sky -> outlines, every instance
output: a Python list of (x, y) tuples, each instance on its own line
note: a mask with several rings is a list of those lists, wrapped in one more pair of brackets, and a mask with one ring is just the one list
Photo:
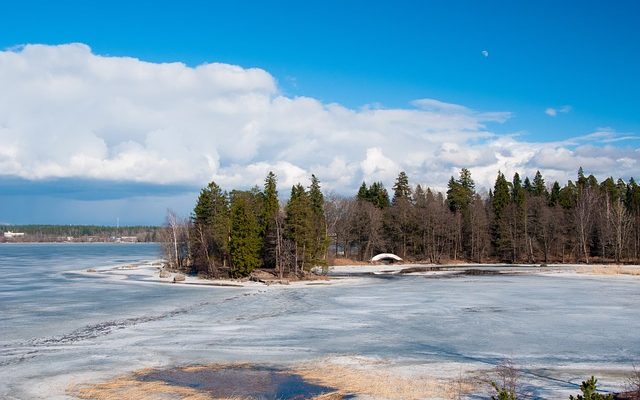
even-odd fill
[(286, 199), (290, 186), (316, 173), (326, 191), (351, 196), (362, 181), (381, 181), (389, 188), (400, 171), (406, 171), (412, 183), (443, 189), (449, 177), (468, 167), (480, 191), (490, 189), (498, 171), (532, 176), (538, 168), (549, 183), (574, 179), (579, 166), (599, 178), (640, 176), (640, 3), (633, 1), (519, 1), (339, 1), (305, 2), (125, 1), (94, 2), (63, 1), (23, 1), (4, 4), (0, 19), (0, 223), (116, 224), (162, 224), (167, 207), (187, 217), (201, 187), (213, 179), (227, 190), (261, 185), (269, 169), (278, 174), (280, 195)]

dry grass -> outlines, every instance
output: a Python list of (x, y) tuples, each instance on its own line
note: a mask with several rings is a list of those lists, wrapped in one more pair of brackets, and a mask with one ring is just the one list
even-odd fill
[(369, 265), (371, 264), (367, 261), (358, 261), (347, 258), (335, 258), (329, 261), (330, 265), (335, 266), (341, 266), (360, 265)]
[(126, 376), (113, 379), (107, 382), (90, 385), (80, 385), (74, 386), (68, 389), (67, 393), (80, 399), (103, 400), (144, 400), (167, 399), (192, 400), (212, 400), (213, 398), (204, 393), (191, 388), (174, 386), (169, 385), (163, 382), (154, 381), (148, 382), (139, 381), (134, 377)]
[(576, 268), (576, 272), (581, 273), (599, 275), (627, 275), (640, 276), (640, 268), (634, 267), (627, 267), (620, 265), (596, 265), (592, 266), (581, 266)]
[(476, 387), (471, 382), (464, 380), (447, 381), (435, 378), (419, 377), (405, 377), (380, 369), (339, 365), (328, 362), (301, 365), (293, 371), (301, 376), (306, 380), (319, 384), (335, 388), (342, 394), (362, 394), (377, 398), (407, 400), (431, 398), (452, 399), (460, 398), (462, 394), (468, 393)]
[[(334, 388), (336, 392), (323, 394), (311, 400), (341, 400), (347, 395), (357, 394), (392, 400), (435, 399), (458, 399), (477, 389), (477, 382), (460, 375), (458, 379), (447, 380), (430, 377), (407, 377), (389, 371), (389, 365), (385, 363), (362, 362), (355, 365), (336, 364), (329, 359), (300, 365), (286, 372), (299, 375), (308, 382)], [(159, 381), (142, 381), (137, 378), (157, 370), (143, 369), (122, 377), (118, 377), (102, 383), (75, 385), (68, 389), (67, 393), (80, 399), (105, 400), (153, 400), (157, 399), (174, 400), (248, 400), (248, 398), (237, 397), (221, 399), (213, 396), (209, 393), (183, 386), (175, 386)], [(208, 369), (253, 367), (249, 364), (216, 364), (201, 366), (192, 366), (180, 368), (186, 372), (196, 372)]]

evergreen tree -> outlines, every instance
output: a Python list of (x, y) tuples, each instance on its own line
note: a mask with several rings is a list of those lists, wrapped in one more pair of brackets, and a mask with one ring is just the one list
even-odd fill
[(457, 181), (453, 176), (449, 179), (447, 194), (447, 203), (452, 212), (466, 212), (472, 200), (475, 193), (475, 184), (468, 169), (464, 168), (460, 172), (459, 178)]
[(512, 201), (519, 207), (523, 207), (525, 200), (525, 191), (522, 185), (520, 177), (517, 171), (514, 175), (512, 185)]
[(560, 190), (558, 202), (562, 207), (563, 209), (568, 210), (573, 209), (575, 205), (578, 191), (576, 187), (573, 182), (569, 180), (566, 186), (565, 186)]
[(559, 204), (560, 200), (560, 194), (561, 188), (558, 182), (556, 180), (552, 186), (552, 190), (549, 196), (549, 205), (551, 206), (555, 206)]
[[(470, 206), (473, 200), (475, 192), (475, 184), (468, 169), (464, 168), (460, 171), (458, 180), (451, 177), (448, 184), (447, 197), (447, 204), (456, 217), (456, 233), (454, 243), (454, 248), (466, 251), (469, 257), (473, 251), (473, 244), (471, 232), (475, 229), (471, 224)], [(454, 259), (457, 258), (457, 249), (454, 252)]]
[(511, 244), (506, 225), (507, 223), (505, 215), (505, 211), (509, 205), (511, 196), (509, 184), (502, 173), (499, 171), (494, 187), (491, 205), (492, 206), (494, 219), (492, 225), (492, 243), (499, 258), (505, 259), (511, 247)]
[(231, 231), (230, 236), (231, 276), (238, 277), (248, 276), (254, 269), (259, 267), (261, 263), (260, 252), (262, 246), (261, 233), (261, 228), (256, 210), (257, 199), (254, 192), (243, 192), (233, 191), (231, 198)]
[(277, 178), (275, 174), (270, 171), (265, 179), (263, 200), (261, 215), (263, 243), (262, 252), (263, 266), (266, 268), (276, 268), (276, 263), (277, 232), (276, 221), (279, 211), (279, 204), (277, 188)]
[(229, 209), (227, 196), (217, 184), (212, 181), (201, 191), (192, 216), (193, 234), (191, 235), (192, 247), (191, 253), (196, 271), (219, 276), (221, 268), (225, 268), (229, 252), (229, 245), (228, 241), (230, 228)]
[(390, 206), (389, 196), (387, 191), (382, 182), (375, 182), (367, 188), (366, 184), (367, 183), (363, 182), (358, 191), (356, 196), (357, 200), (367, 201), (379, 208), (382, 209), (386, 208)]
[(313, 268), (312, 262), (313, 242), (315, 230), (313, 224), (314, 215), (313, 210), (309, 196), (301, 184), (297, 184), (292, 187), (290, 198), (286, 206), (286, 217), (285, 221), (288, 237), (293, 243), (293, 249), (294, 269), (296, 273), (302, 270)]
[(316, 176), (312, 175), (311, 180), (311, 184), (309, 188), (309, 196), (311, 211), (313, 235), (310, 251), (310, 267), (317, 266), (324, 266), (327, 264), (326, 257), (326, 253), (329, 242), (327, 234), (327, 230), (324, 207), (324, 197), (321, 190), (320, 182)]
[(401, 171), (398, 176), (393, 187), (394, 193), (392, 203), (395, 204), (398, 200), (403, 199), (410, 200), (411, 196), (411, 189), (409, 183), (408, 177), (404, 171)]
[(532, 192), (534, 196), (543, 196), (547, 197), (549, 195), (546, 188), (545, 182), (540, 171), (536, 171), (533, 182)]
[(460, 172), (459, 182), (462, 187), (469, 192), (474, 192), (475, 190), (475, 183), (471, 177), (471, 171), (466, 168), (462, 168)]
[(368, 192), (366, 183), (363, 181), (358, 191), (357, 196), (356, 196), (358, 200), (368, 200), (369, 198), (369, 192)]
[(583, 187), (587, 184), (587, 180), (584, 174), (584, 172), (582, 166), (580, 166), (577, 173), (578, 179), (576, 183), (579, 188)]
[(382, 182), (375, 182), (368, 188), (368, 195), (367, 200), (369, 201), (377, 207), (381, 209), (384, 209), (390, 206), (390, 202), (388, 193)]
[(534, 193), (534, 189), (529, 177), (525, 177), (524, 183), (523, 184), (523, 188), (527, 194), (533, 195)]
[(570, 400), (613, 400), (614, 396), (611, 394), (601, 394), (597, 392), (597, 379), (592, 376), (589, 380), (583, 381), (580, 387), (582, 394), (575, 397), (572, 395), (570, 395)]

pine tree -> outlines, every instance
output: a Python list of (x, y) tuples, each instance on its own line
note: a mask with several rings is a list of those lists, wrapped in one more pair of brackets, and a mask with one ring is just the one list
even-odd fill
[(611, 394), (603, 394), (597, 393), (597, 380), (593, 375), (589, 380), (583, 381), (580, 387), (582, 394), (575, 397), (572, 395), (570, 395), (570, 400), (613, 400), (614, 396)]

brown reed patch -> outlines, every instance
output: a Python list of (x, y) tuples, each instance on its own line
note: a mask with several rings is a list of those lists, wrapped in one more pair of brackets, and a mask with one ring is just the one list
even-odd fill
[(123, 376), (101, 383), (94, 384), (78, 385), (71, 387), (67, 390), (68, 394), (82, 399), (93, 400), (154, 400), (158, 399), (177, 400), (211, 400), (214, 398), (199, 391), (191, 388), (175, 386), (162, 382), (155, 381), (147, 382), (139, 381), (135, 377)]
[(332, 266), (336, 266), (365, 265), (372, 265), (367, 261), (360, 261), (354, 260), (347, 258), (333, 258), (335, 259), (329, 261)]
[(580, 273), (598, 275), (625, 275), (640, 276), (640, 267), (634, 267), (618, 265), (596, 265), (590, 266), (584, 265), (586, 266), (580, 266), (576, 268), (576, 272)]
[(336, 364), (328, 361), (303, 364), (293, 370), (307, 381), (335, 388), (344, 395), (353, 394), (367, 395), (376, 398), (405, 400), (430, 399), (454, 399), (461, 398), (464, 394), (469, 393), (477, 387), (474, 383), (465, 379), (447, 380), (428, 377), (406, 377), (387, 371), (384, 366), (369, 364), (361, 367)]

